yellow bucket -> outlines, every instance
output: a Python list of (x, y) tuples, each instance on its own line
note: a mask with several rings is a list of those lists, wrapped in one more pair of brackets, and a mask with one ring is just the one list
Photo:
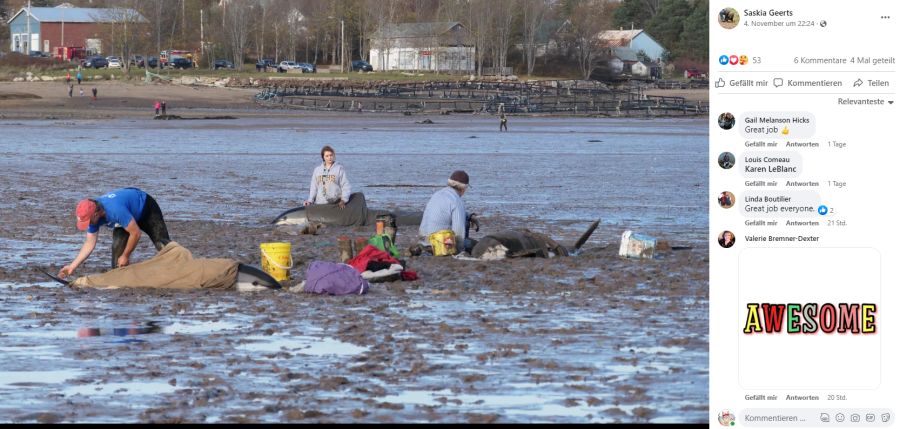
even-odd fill
[(433, 233), (429, 236), (429, 242), (433, 249), (434, 256), (451, 256), (456, 254), (456, 246), (455, 235), (452, 230), (440, 230)]
[(263, 270), (279, 281), (284, 281), (289, 280), (290, 276), (289, 271), (293, 264), (291, 252), (291, 243), (285, 242), (275, 242), (271, 243), (260, 243), (261, 257), (261, 263)]

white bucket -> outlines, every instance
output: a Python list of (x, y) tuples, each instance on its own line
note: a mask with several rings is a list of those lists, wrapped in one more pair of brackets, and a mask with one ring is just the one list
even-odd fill
[(654, 257), (657, 241), (655, 238), (646, 235), (634, 233), (630, 230), (626, 230), (622, 235), (619, 251), (619, 256), (630, 258), (642, 258), (651, 259)]

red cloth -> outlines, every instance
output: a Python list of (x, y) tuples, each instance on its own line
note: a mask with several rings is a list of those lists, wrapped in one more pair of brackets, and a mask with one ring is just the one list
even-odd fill
[(371, 261), (386, 262), (394, 264), (399, 264), (400, 262), (396, 259), (392, 257), (386, 252), (380, 250), (374, 246), (368, 244), (362, 251), (357, 254), (357, 256), (347, 261), (347, 264), (351, 265), (360, 273), (366, 271), (368, 263)]
[(401, 279), (404, 281), (413, 281), (418, 279), (418, 276), (416, 272), (411, 270), (406, 270), (401, 272)]

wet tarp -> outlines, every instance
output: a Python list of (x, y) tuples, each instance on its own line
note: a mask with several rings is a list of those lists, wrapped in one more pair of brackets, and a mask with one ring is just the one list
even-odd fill
[(169, 243), (151, 259), (124, 267), (111, 270), (105, 273), (81, 277), (74, 281), (73, 286), (103, 288), (135, 288), (140, 287), (170, 289), (230, 289), (235, 286), (238, 272), (238, 262), (231, 259), (194, 259), (190, 251), (173, 241)]
[(304, 209), (309, 222), (340, 226), (353, 226), (374, 225), (377, 216), (387, 214), (393, 214), (396, 219), (396, 225), (401, 226), (411, 225), (418, 226), (421, 222), (422, 212), (392, 212), (385, 210), (372, 210), (368, 209), (364, 193), (352, 193), (343, 210), (336, 204), (317, 204), (308, 206)]
[(530, 256), (549, 257), (550, 252), (560, 256), (569, 256), (566, 248), (560, 245), (548, 236), (525, 229), (523, 230), (508, 230), (488, 235), (478, 241), (471, 253), (475, 258), (481, 258), (486, 254), (494, 254), (498, 245), (502, 245), (506, 252), (505, 257), (523, 257)]

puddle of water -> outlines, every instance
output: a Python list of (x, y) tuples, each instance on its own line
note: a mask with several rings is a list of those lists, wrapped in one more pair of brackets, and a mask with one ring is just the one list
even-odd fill
[(44, 287), (53, 288), (63, 287), (63, 285), (54, 281), (47, 282), (21, 283), (0, 282), (0, 288), (18, 289), (27, 287), (36, 286)]
[[(508, 416), (523, 415), (537, 417), (578, 417), (598, 413), (599, 409), (582, 404), (567, 406), (560, 404), (568, 396), (548, 394), (545, 390), (537, 394), (526, 393), (502, 395), (493, 394), (477, 395), (464, 394), (455, 396), (448, 388), (440, 391), (406, 391), (399, 394), (379, 398), (382, 402), (431, 406), (442, 405), (446, 406), (455, 404), (454, 399), (462, 402), (459, 406), (471, 411), (498, 412)], [(537, 389), (542, 389), (536, 385), (520, 384), (520, 386), (527, 386)], [(446, 398), (452, 401), (445, 403), (437, 398)], [(546, 385), (541, 388), (546, 389)]]
[(208, 322), (195, 324), (180, 322), (176, 322), (170, 325), (162, 327), (162, 333), (167, 334), (203, 334), (222, 331), (238, 329), (240, 325), (236, 323), (219, 321), (215, 322)]
[(357, 355), (369, 350), (369, 347), (363, 347), (329, 338), (317, 338), (301, 336), (297, 337), (269, 336), (247, 336), (246, 339), (260, 342), (240, 345), (235, 348), (239, 349), (257, 352), (278, 352), (283, 350), (296, 352), (302, 354), (316, 356), (326, 356), (330, 355), (345, 356)]
[(90, 396), (111, 395), (158, 395), (176, 392), (177, 387), (163, 382), (145, 382), (112, 383), (74, 386), (66, 388), (61, 392), (67, 396), (78, 395)]
[(26, 355), (31, 358), (44, 357), (57, 357), (62, 356), (62, 354), (57, 347), (52, 345), (36, 346), (30, 346), (22, 345), (24, 346), (6, 347), (0, 347), (0, 352), (4, 357), (8, 357), (20, 355)]
[(77, 377), (83, 373), (83, 370), (71, 369), (66, 370), (44, 371), (0, 371), (0, 389), (19, 389), (27, 387), (30, 385), (39, 385), (42, 387), (47, 384), (58, 384)]
[(69, 243), (52, 243), (45, 241), (31, 241), (10, 239), (0, 237), (0, 248), (5, 249), (0, 254), (0, 266), (9, 267), (22, 267), (23, 265), (38, 264), (44, 263), (48, 260), (64, 260), (71, 255), (72, 249), (75, 242)]
[(636, 353), (659, 354), (672, 354), (681, 352), (685, 350), (684, 348), (675, 346), (670, 347), (627, 347), (626, 350), (635, 352)]
[(40, 327), (33, 327), (33, 330), (16, 332), (8, 332), (3, 335), (10, 337), (21, 337), (47, 339), (65, 339), (76, 338), (76, 333), (71, 330), (41, 330)]

